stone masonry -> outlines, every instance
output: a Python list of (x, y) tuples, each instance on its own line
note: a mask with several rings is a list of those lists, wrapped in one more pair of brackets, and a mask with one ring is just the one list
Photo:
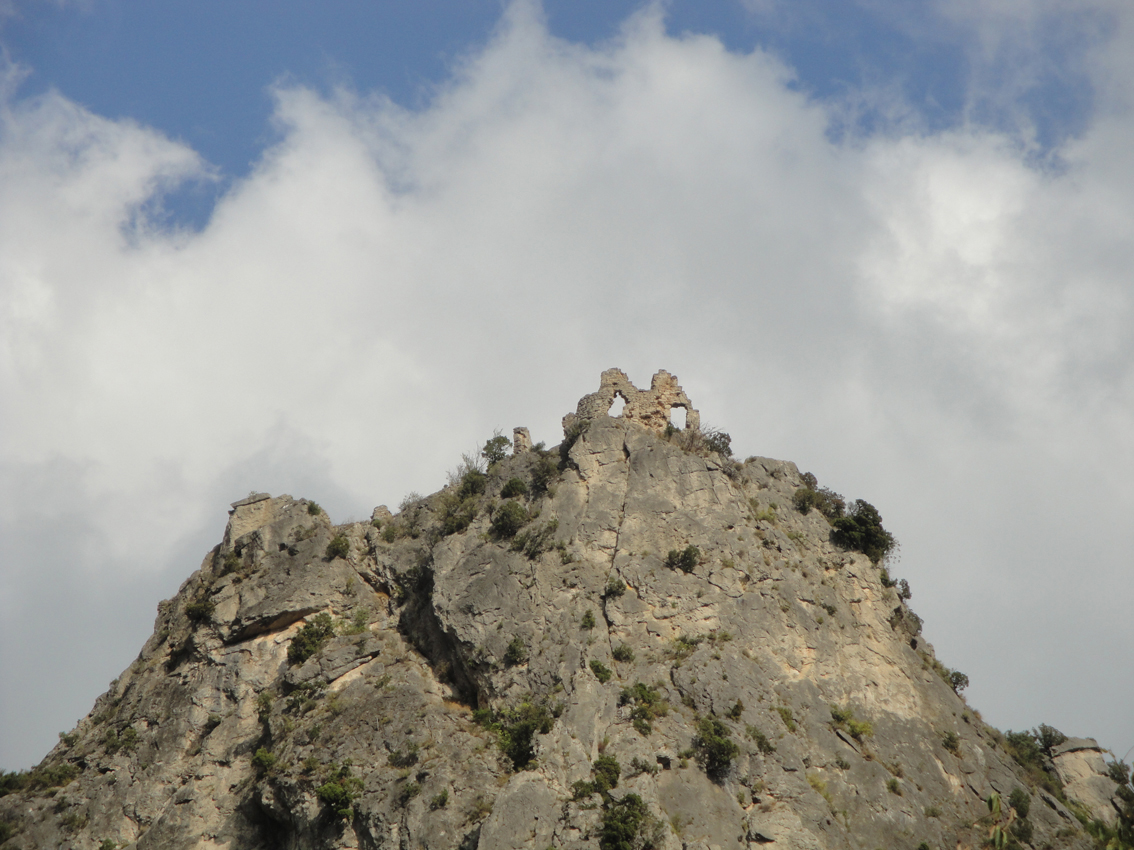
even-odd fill
[(698, 429), (700, 425), (699, 412), (693, 408), (689, 399), (678, 383), (676, 377), (665, 370), (660, 370), (652, 377), (650, 390), (640, 390), (633, 385), (626, 374), (621, 369), (613, 368), (602, 372), (598, 391), (585, 396), (579, 401), (576, 412), (565, 416), (563, 422), (565, 432), (577, 422), (607, 416), (617, 396), (623, 398), (625, 405), (621, 414), (622, 419), (635, 422), (659, 433), (664, 432), (670, 423), (671, 410), (682, 407), (686, 412), (686, 429)]

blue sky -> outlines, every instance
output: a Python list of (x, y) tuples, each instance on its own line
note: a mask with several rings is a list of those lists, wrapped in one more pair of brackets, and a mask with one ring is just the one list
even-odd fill
[(1128, 277), (1134, 261), (1134, 11), (1116, 0), (891, 1), (676, 0), (658, 7), (625, 2), (160, 3), (8, 1), (0, 25), (7, 71), (0, 125), (0, 688), (0, 769), (29, 767), (84, 713), (148, 637), (157, 600), (171, 596), (223, 533), (226, 505), (254, 489), (318, 499), (338, 522), (445, 484), (445, 472), (497, 428), (529, 425), (536, 440), (557, 443), (560, 417), (614, 365), (642, 384), (660, 367), (677, 374), (707, 423), (728, 430), (739, 454), (789, 458), (844, 495), (873, 502), (902, 542), (901, 575), (942, 661), (970, 675), (970, 701), (1001, 729), (1049, 724), (1124, 752), (1131, 744), (1134, 512), (1134, 297)]
[[(102, 116), (137, 120), (191, 146), (216, 168), (220, 183), (187, 185), (169, 204), (171, 214), (200, 225), (227, 181), (245, 176), (276, 135), (271, 123), (273, 84), (301, 84), (326, 93), (338, 87), (385, 95), (409, 109), (425, 106), (465, 58), (483, 47), (500, 21), (501, 0), (425, 0), (421, 2), (310, 2), (236, 3), (213, 0), (148, 3), (93, 1), (19, 3), (3, 27), (7, 58), (29, 73), (17, 93), (25, 99), (53, 88)], [(951, 20), (933, 3), (807, 1), (798, 3), (676, 0), (663, 5), (669, 34), (711, 34), (732, 51), (767, 50), (780, 57), (796, 76), (792, 84), (819, 100), (854, 103), (853, 132), (879, 132), (902, 120), (932, 131), (973, 121), (1003, 129), (1020, 120), (1019, 110), (1035, 125), (1036, 140), (1044, 153), (1081, 128), (1092, 104), (1092, 89), (1079, 63), (1105, 24), (1106, 14), (1057, 15), (1038, 23), (1022, 45), (1019, 33), (998, 32), (992, 45), (977, 44), (973, 20)], [(551, 0), (542, 6), (550, 33), (567, 41), (595, 45), (616, 38), (626, 18), (647, 4), (625, 0)], [(878, 86), (903, 99), (900, 116), (860, 94)]]

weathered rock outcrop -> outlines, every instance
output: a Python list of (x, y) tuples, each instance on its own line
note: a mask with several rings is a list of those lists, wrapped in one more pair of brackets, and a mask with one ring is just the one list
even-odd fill
[[(633, 814), (634, 846), (665, 848), (931, 848), (977, 847), (987, 834), (985, 797), (1029, 786), (998, 738), (947, 684), (912, 612), (867, 557), (835, 547), (826, 517), (791, 507), (803, 479), (793, 463), (754, 457), (741, 464), (687, 452), (665, 439), (635, 395), (619, 385), (631, 414), (609, 419), (598, 400), (580, 405), (570, 442), (551, 454), (518, 440), (517, 452), (482, 475), (467, 471), (455, 484), (392, 515), (377, 509), (371, 522), (334, 526), (312, 502), (260, 494), (236, 503), (223, 541), (159, 612), (154, 632), (137, 659), (40, 767), (74, 773), (73, 779), (0, 797), (0, 817), (14, 832), (6, 847), (256, 848), (596, 848), (613, 812)], [(1029, 817), (1036, 847), (1091, 847), (1076, 819), (1053, 796), (1034, 794)], [(697, 418), (672, 376), (659, 372), (649, 411), (679, 401)], [(590, 786), (599, 755), (615, 759), (621, 771), (612, 787)]]

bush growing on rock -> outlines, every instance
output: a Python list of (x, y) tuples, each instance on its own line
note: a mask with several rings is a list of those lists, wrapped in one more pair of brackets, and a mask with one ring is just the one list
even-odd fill
[(599, 843), (601, 850), (653, 850), (661, 845), (664, 833), (663, 824), (651, 815), (647, 806), (639, 796), (631, 793), (608, 805), (604, 811), (600, 830)]
[(528, 654), (528, 649), (526, 644), (520, 636), (515, 636), (509, 643), (504, 655), (504, 661), (507, 666), (515, 666), (520, 664), (527, 660)]
[(580, 622), (581, 627), (586, 630), (590, 630), (594, 628), (596, 624), (596, 620), (592, 611), (588, 609), (584, 614)]
[(635, 658), (635, 654), (633, 650), (629, 645), (622, 643), (612, 649), (612, 656), (616, 661), (623, 662), (632, 662)]
[(215, 610), (215, 604), (207, 597), (203, 596), (190, 604), (186, 605), (185, 612), (188, 618), (192, 621), (198, 623), (210, 621)]
[(845, 548), (861, 552), (866, 555), (876, 564), (880, 561), (896, 546), (896, 540), (892, 534), (883, 528), (881, 516), (875, 507), (863, 500), (857, 499), (846, 516), (836, 518), (832, 523), (834, 527), (832, 538), (836, 544)]
[(665, 567), (672, 569), (680, 569), (686, 573), (691, 573), (700, 562), (701, 554), (699, 550), (696, 546), (690, 545), (683, 550), (670, 550), (665, 561)]
[(528, 492), (528, 486), (523, 480), (517, 477), (512, 477), (506, 482), (501, 491), (500, 496), (505, 499), (526, 496)]
[(327, 805), (340, 820), (349, 820), (353, 815), (352, 805), (361, 793), (363, 788), (363, 783), (360, 778), (351, 776), (349, 764), (344, 763), (341, 767), (333, 769), (328, 781), (316, 789), (316, 795), (320, 801)]
[(529, 520), (528, 511), (521, 505), (515, 501), (509, 500), (497, 508), (493, 514), (490, 530), (491, 535), (497, 539), (512, 539)]
[(481, 455), (485, 460), (489, 467), (504, 460), (507, 455), (507, 451), (510, 446), (510, 440), (501, 434), (497, 433), (485, 443)]
[(810, 473), (805, 473), (802, 478), (805, 485), (797, 489), (793, 497), (793, 506), (801, 513), (806, 515), (814, 508), (820, 512), (829, 522), (844, 515), (846, 504), (843, 496), (828, 488), (820, 488), (814, 475)]
[(652, 732), (652, 721), (667, 714), (669, 706), (667, 702), (662, 699), (658, 690), (640, 682), (636, 682), (633, 686), (622, 690), (619, 699), (619, 706), (631, 705), (630, 718), (635, 729), (643, 736), (649, 736)]
[(550, 733), (554, 722), (554, 715), (545, 703), (534, 703), (526, 699), (520, 706), (495, 712), (486, 709), (475, 712), (474, 717), (484, 726), (497, 734), (499, 748), (511, 761), (515, 770), (522, 770), (528, 767), (534, 757), (534, 735)]
[(291, 640), (288, 650), (288, 660), (290, 664), (295, 665), (301, 664), (319, 651), (327, 640), (334, 635), (334, 624), (329, 614), (325, 612), (320, 612), (301, 628)]
[(589, 664), (590, 668), (600, 683), (604, 684), (612, 678), (613, 673), (607, 666), (597, 659), (592, 659)]
[(730, 731), (726, 725), (716, 717), (707, 714), (699, 719), (697, 725), (697, 733), (693, 740), (693, 746), (699, 761), (710, 778), (718, 781), (726, 775), (734, 758), (739, 754), (739, 746), (732, 740)]
[(346, 559), (350, 552), (350, 541), (345, 535), (337, 534), (328, 545), (325, 554), (328, 561), (338, 558)]

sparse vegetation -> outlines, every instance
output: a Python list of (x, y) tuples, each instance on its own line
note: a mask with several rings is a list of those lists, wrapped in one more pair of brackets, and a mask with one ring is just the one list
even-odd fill
[(669, 706), (667, 702), (661, 698), (659, 691), (641, 682), (636, 682), (633, 686), (622, 690), (619, 699), (619, 706), (631, 705), (630, 716), (632, 724), (637, 731), (644, 736), (650, 735), (653, 729), (652, 722), (668, 713)]
[(340, 766), (333, 769), (327, 781), (316, 789), (316, 795), (320, 801), (327, 805), (339, 820), (350, 820), (353, 816), (353, 803), (361, 793), (363, 786), (361, 778), (351, 776), (349, 763), (344, 763)]
[(864, 737), (873, 736), (873, 727), (869, 721), (861, 721), (855, 719), (853, 711), (850, 707), (842, 707), (831, 705), (830, 710), (832, 721), (832, 727), (836, 729), (842, 729), (857, 740), (861, 742)]
[(492, 536), (497, 539), (512, 539), (530, 519), (528, 512), (524, 507), (514, 500), (508, 500), (494, 511), (489, 531)]
[(515, 477), (511, 477), (505, 484), (502, 489), (500, 494), (501, 498), (507, 499), (517, 497), (522, 497), (528, 494), (528, 486), (521, 478)]
[(515, 770), (527, 769), (534, 757), (534, 735), (549, 733), (554, 723), (553, 714), (546, 704), (525, 700), (519, 707), (494, 712), (487, 709), (479, 710), (473, 714), (481, 724), (497, 734), (500, 749), (511, 761)]
[(596, 625), (596, 620), (592, 611), (589, 608), (584, 614), (580, 622), (581, 628), (588, 630), (593, 629)]
[(959, 737), (951, 730), (945, 732), (942, 738), (942, 744), (943, 748), (951, 752), (955, 755), (959, 755)]
[(597, 659), (592, 659), (589, 664), (590, 668), (600, 683), (604, 684), (612, 678), (613, 672), (607, 666)]
[(616, 576), (612, 576), (608, 581), (603, 594), (605, 598), (614, 598), (621, 597), (625, 592), (627, 588), (626, 584)]
[(448, 802), (449, 796), (448, 789), (444, 789), (430, 800), (429, 808), (434, 811), (446, 807)]
[(256, 751), (251, 760), (252, 765), (261, 774), (269, 772), (276, 766), (278, 759), (276, 755), (268, 750), (264, 747), (260, 747)]
[(861, 552), (870, 558), (872, 562), (877, 563), (893, 550), (897, 542), (893, 535), (884, 529), (880, 514), (874, 506), (857, 498), (846, 515), (833, 520), (832, 541), (844, 548)]
[(495, 433), (486, 443), (482, 450), (481, 455), (484, 459), (489, 467), (504, 460), (511, 445), (511, 441), (500, 433)]
[(693, 740), (693, 744), (698, 760), (704, 768), (707, 775), (715, 780), (721, 780), (727, 773), (733, 760), (739, 753), (739, 746), (732, 740), (729, 728), (717, 718), (707, 714), (697, 721), (697, 733)]
[(793, 497), (793, 506), (802, 514), (808, 514), (813, 508), (817, 510), (829, 521), (833, 521), (838, 518), (844, 516), (846, 504), (842, 496), (830, 489), (819, 487), (816, 477), (810, 473), (805, 473), (802, 477), (805, 485), (797, 489)]
[(288, 650), (288, 660), (291, 665), (301, 664), (319, 651), (329, 638), (334, 635), (334, 624), (329, 614), (321, 611), (302, 627), (291, 640)]
[(516, 534), (511, 547), (513, 551), (522, 552), (531, 560), (535, 559), (553, 546), (552, 539), (558, 528), (558, 519), (553, 519), (539, 527)]
[(344, 534), (336, 534), (326, 548), (325, 557), (329, 561), (339, 558), (346, 559), (350, 553), (350, 541)]
[(504, 655), (504, 661), (507, 666), (515, 666), (524, 663), (528, 657), (528, 649), (524, 640), (518, 636), (514, 636), (509, 643)]
[(691, 573), (700, 562), (701, 558), (700, 550), (696, 546), (690, 545), (683, 550), (670, 550), (665, 561), (665, 567), (672, 569), (679, 569), (686, 573)]
[(186, 615), (192, 622), (199, 623), (210, 621), (215, 611), (215, 605), (211, 599), (205, 596), (201, 596), (196, 600), (186, 605), (185, 610)]
[(616, 661), (623, 662), (632, 662), (635, 658), (635, 654), (633, 650), (629, 645), (622, 643), (612, 649), (612, 656)]
[(794, 733), (797, 728), (792, 711), (789, 707), (780, 706), (775, 709), (780, 716), (784, 724), (788, 731)]
[(734, 721), (738, 721), (741, 719), (744, 709), (744, 704), (739, 698), (734, 705), (726, 712), (726, 716)]
[(759, 752), (763, 754), (770, 754), (774, 752), (776, 748), (759, 728), (751, 725), (746, 725), (746, 734), (755, 744)]

